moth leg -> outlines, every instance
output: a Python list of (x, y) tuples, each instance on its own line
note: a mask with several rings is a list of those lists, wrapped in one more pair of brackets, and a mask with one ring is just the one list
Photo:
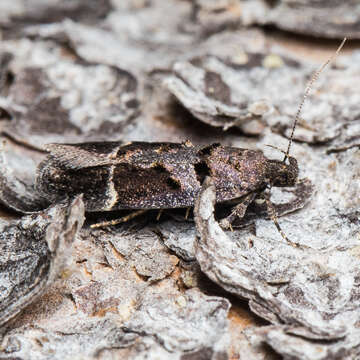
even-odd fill
[(273, 204), (270, 200), (270, 194), (266, 192), (264, 192), (264, 197), (266, 202), (268, 213), (271, 219), (274, 223), (277, 229), (283, 238), (285, 240), (291, 245), (294, 247), (300, 247), (300, 244), (293, 242), (286, 236), (284, 232), (281, 228), (278, 222), (277, 213), (276, 215), (276, 210)]
[(293, 194), (295, 198), (289, 202), (280, 204), (273, 204), (276, 210), (276, 215), (281, 216), (294, 211), (302, 208), (311, 200), (311, 196), (314, 190), (314, 187), (310, 180), (305, 178), (299, 180), (295, 187), (290, 189), (284, 189), (284, 191)]
[(242, 202), (238, 204), (234, 207), (233, 208), (231, 212), (227, 217), (222, 219), (220, 222), (220, 226), (224, 229), (229, 229), (233, 230), (231, 225), (235, 219), (244, 217), (246, 210), (250, 203), (253, 201), (257, 194), (255, 193), (251, 193), (247, 195), (246, 195), (242, 201)]
[(186, 210), (185, 216), (185, 220), (187, 220), (189, 216), (191, 209), (191, 207), (188, 207)]
[(140, 209), (142, 210), (135, 211), (123, 217), (109, 221), (93, 224), (89, 227), (93, 228), (97, 228), (111, 226), (126, 222), (140, 215), (141, 215), (147, 211), (149, 210), (145, 209)]
[(156, 218), (156, 221), (159, 221), (162, 214), (164, 210), (165, 209), (159, 209), (159, 211)]

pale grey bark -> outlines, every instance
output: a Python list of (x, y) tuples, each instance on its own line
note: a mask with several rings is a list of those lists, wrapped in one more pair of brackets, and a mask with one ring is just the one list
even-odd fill
[[(267, 24), (298, 33), (334, 38), (359, 37), (357, 4), (332, 1), (190, 1), (176, 0), (48, 1), (2, 0), (0, 4), (0, 27), (2, 35), (0, 46), (0, 120), (1, 142), (0, 167), (0, 201), (4, 206), (18, 211), (19, 220), (2, 220), (0, 279), (0, 359), (65, 359), (77, 356), (88, 359), (261, 359), (282, 357), (286, 359), (356, 359), (359, 355), (359, 272), (360, 146), (359, 51), (342, 57), (321, 75), (308, 99), (296, 130), (291, 153), (298, 160), (302, 182), (292, 189), (271, 189), (271, 197), (280, 216), (279, 222), (288, 238), (304, 247), (294, 248), (285, 242), (268, 216), (264, 203), (253, 204), (233, 232), (223, 232), (213, 216), (211, 188), (205, 188), (196, 213), (196, 225), (191, 217), (185, 221), (185, 210), (166, 210), (157, 221), (157, 212), (151, 212), (126, 224), (101, 230), (91, 230), (88, 224), (114, 215), (93, 214), (80, 230), (83, 219), (81, 200), (51, 205), (35, 191), (36, 167), (45, 156), (45, 143), (117, 140), (126, 141), (191, 141), (195, 144), (221, 143), (239, 147), (263, 150), (269, 158), (282, 159), (283, 154), (265, 146), (269, 144), (286, 150), (294, 116), (308, 80), (317, 65), (268, 42), (266, 31), (246, 27), (256, 24)], [(250, 310), (264, 320), (235, 335), (228, 309), (245, 306), (236, 297), (247, 300)], [(288, 208), (288, 201), (304, 197), (301, 207)], [(10, 287), (19, 289), (15, 297)]]

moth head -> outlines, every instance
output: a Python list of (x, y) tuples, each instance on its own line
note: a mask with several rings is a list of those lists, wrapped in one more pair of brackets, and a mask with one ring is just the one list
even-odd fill
[(298, 177), (299, 170), (297, 160), (289, 155), (288, 159), (289, 163), (288, 164), (282, 161), (276, 160), (269, 160), (267, 163), (266, 175), (270, 182), (270, 185), (280, 187), (293, 186), (296, 184)]

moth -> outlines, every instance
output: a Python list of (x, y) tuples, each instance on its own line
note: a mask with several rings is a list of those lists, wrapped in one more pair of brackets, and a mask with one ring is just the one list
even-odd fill
[(232, 214), (227, 220), (229, 225), (233, 216), (243, 216), (244, 206), (249, 203), (270, 184), (274, 186), (295, 186), (298, 175), (298, 166), (295, 158), (289, 156), (289, 164), (276, 160), (268, 160), (261, 151), (226, 147), (219, 144), (213, 144), (206, 146), (195, 146), (189, 142), (179, 143), (156, 143), (136, 142), (124, 145), (118, 142), (97, 142), (77, 144), (51, 144), (46, 147), (50, 153), (47, 159), (40, 166), (37, 181), (38, 190), (50, 200), (55, 201), (66, 196), (74, 196), (82, 193), (86, 211), (108, 211), (126, 209), (160, 209), (192, 207), (199, 194), (202, 183), (207, 175), (214, 180), (217, 192), (217, 202), (238, 201)]
[[(149, 209), (187, 208), (193, 206), (200, 192), (202, 183), (207, 176), (211, 177), (216, 189), (216, 203), (236, 202), (230, 214), (219, 223), (225, 228), (230, 228), (233, 221), (238, 217), (243, 217), (249, 204), (257, 198), (266, 202), (269, 214), (283, 237), (290, 242), (280, 228), (275, 210), (270, 200), (269, 190), (273, 187), (293, 187), (297, 184), (299, 170), (297, 160), (289, 154), (294, 132), (304, 103), (313, 83), (324, 68), (341, 49), (346, 39), (345, 38), (334, 55), (315, 73), (306, 89), (305, 93), (296, 115), (287, 150), (283, 160), (275, 160), (266, 158), (262, 151), (236, 148), (214, 144), (203, 146), (192, 145), (189, 141), (182, 143), (157, 143), (135, 142), (124, 145), (119, 142), (98, 142), (75, 144), (49, 144), (47, 148), (49, 154), (46, 160), (38, 167), (37, 186), (38, 191), (52, 202), (64, 197), (82, 194), (86, 210), (90, 212), (126, 209), (138, 210), (132, 215), (113, 221), (93, 225), (93, 227), (113, 225), (126, 220)], [(296, 207), (303, 206), (297, 201)]]

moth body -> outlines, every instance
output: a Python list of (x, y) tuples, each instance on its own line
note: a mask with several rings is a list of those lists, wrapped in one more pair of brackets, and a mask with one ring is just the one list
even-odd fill
[(38, 168), (37, 187), (40, 192), (51, 201), (55, 201), (66, 196), (73, 196), (83, 193), (86, 211), (106, 211), (124, 209), (159, 209), (189, 207), (193, 206), (206, 176), (211, 176), (216, 188), (216, 199), (219, 203), (243, 198), (249, 194), (263, 191), (268, 186), (292, 186), (296, 183), (298, 171), (296, 160), (290, 157), (290, 165), (280, 161), (267, 159), (261, 151), (236, 148), (213, 144), (206, 146), (195, 146), (188, 142), (182, 143), (156, 143), (136, 142), (125, 145), (118, 142), (100, 142), (96, 143), (68, 144), (48, 144), (49, 156)]

